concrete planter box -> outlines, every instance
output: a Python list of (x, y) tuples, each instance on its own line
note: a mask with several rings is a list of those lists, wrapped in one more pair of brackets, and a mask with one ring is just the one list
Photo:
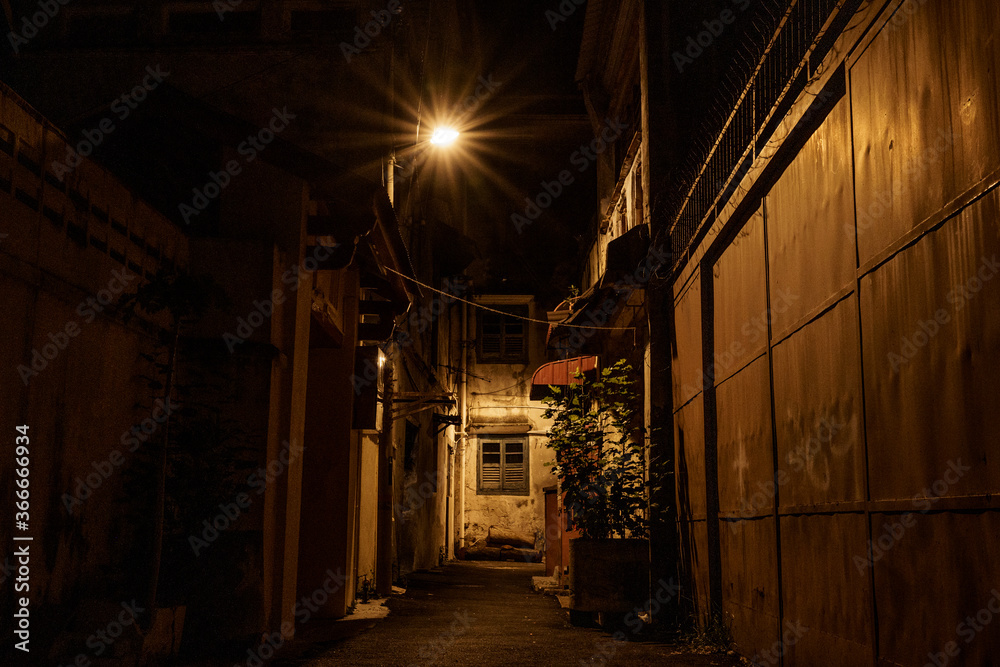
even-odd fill
[(625, 613), (637, 608), (644, 608), (648, 600), (649, 590), (649, 544), (647, 539), (598, 539), (576, 538), (569, 541), (570, 581), (571, 594), (570, 609), (579, 612)]

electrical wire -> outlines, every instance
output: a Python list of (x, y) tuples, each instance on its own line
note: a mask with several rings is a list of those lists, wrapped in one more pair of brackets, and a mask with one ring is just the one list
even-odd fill
[(436, 289), (430, 286), (389, 267), (383, 267), (388, 271), (414, 283), (419, 286), (428, 290), (445, 296), (453, 300), (457, 300), (483, 310), (495, 313), (516, 319), (536, 323), (550, 325), (554, 324), (565, 327), (572, 328), (600, 330), (612, 330), (621, 331), (628, 330), (635, 331), (637, 327), (612, 327), (555, 323), (545, 320), (516, 315), (508, 312), (496, 309), (464, 299), (452, 293)]
[(490, 395), (497, 394), (504, 391), (520, 386), (522, 384), (520, 381), (509, 386), (499, 389), (491, 391), (485, 392), (472, 392), (473, 395)]

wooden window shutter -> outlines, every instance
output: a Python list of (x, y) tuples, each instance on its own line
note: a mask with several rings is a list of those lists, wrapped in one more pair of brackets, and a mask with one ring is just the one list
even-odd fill
[(502, 442), (482, 442), (481, 461), (480, 484), (483, 489), (502, 489)]
[(503, 323), (504, 331), (504, 349), (503, 354), (504, 358), (518, 358), (524, 356), (525, 352), (525, 323), (522, 321), (508, 319)]
[(524, 465), (524, 443), (520, 441), (510, 441), (505, 443), (504, 454), (503, 477), (503, 488), (508, 489), (516, 489), (523, 488), (525, 482)]

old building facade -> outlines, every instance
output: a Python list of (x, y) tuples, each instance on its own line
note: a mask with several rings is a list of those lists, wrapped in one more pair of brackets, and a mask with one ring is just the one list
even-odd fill
[[(392, 542), (377, 535), (391, 533), (392, 513), (378, 514), (379, 496), (392, 481), (381, 460), (385, 425), (377, 419), (380, 397), (355, 383), (356, 362), (392, 336), (394, 322), (420, 293), (399, 276), (413, 275), (385, 190), (281, 144), (271, 144), (267, 162), (242, 158), (215, 129), (244, 129), (237, 120), (198, 112), (181, 99), (187, 131), (198, 132), (202, 146), (217, 146), (212, 173), (229, 175), (215, 190), (216, 204), (201, 213), (199, 234), (177, 226), (103, 168), (81, 158), (69, 174), (56, 174), (70, 140), (5, 86), (0, 126), (4, 139), (4, 223), (11, 240), (3, 249), (5, 279), (19, 309), (18, 327), (5, 327), (3, 349), (16, 373), (5, 383), (4, 404), (19, 406), (4, 419), (29, 425), (39, 448), (31, 474), (50, 493), (38, 495), (32, 506), (47, 527), (35, 550), (35, 605), (44, 610), (33, 628), (52, 661), (88, 655), (89, 625), (131, 599), (142, 608), (136, 631), (116, 649), (132, 656), (177, 652), (182, 641), (206, 646), (265, 635), (283, 644), (302, 623), (316, 616), (341, 617), (376, 581), (390, 587), (392, 572), (376, 574), (377, 553), (392, 562)], [(176, 111), (169, 102), (158, 109), (157, 123)], [(201, 478), (212, 492), (188, 487)], [(97, 391), (73, 390), (81, 383), (94, 385)], [(167, 158), (146, 150), (147, 161)], [(94, 548), (79, 550), (80, 539)]]

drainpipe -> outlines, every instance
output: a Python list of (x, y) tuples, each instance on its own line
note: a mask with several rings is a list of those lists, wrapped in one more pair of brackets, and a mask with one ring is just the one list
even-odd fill
[(449, 443), (447, 445), (448, 450), (447, 469), (445, 509), (445, 536), (444, 557), (439, 565), (445, 561), (454, 558), (454, 509), (455, 505), (454, 484), (455, 452), (453, 444)]
[(461, 319), (460, 340), (461, 352), (460, 375), (460, 419), (461, 425), (456, 444), (456, 476), (457, 492), (456, 525), (459, 535), (459, 548), (465, 547), (464, 517), (465, 513), (465, 452), (468, 435), (468, 369), (470, 340), (468, 335), (469, 321), (469, 305), (461, 301)]

